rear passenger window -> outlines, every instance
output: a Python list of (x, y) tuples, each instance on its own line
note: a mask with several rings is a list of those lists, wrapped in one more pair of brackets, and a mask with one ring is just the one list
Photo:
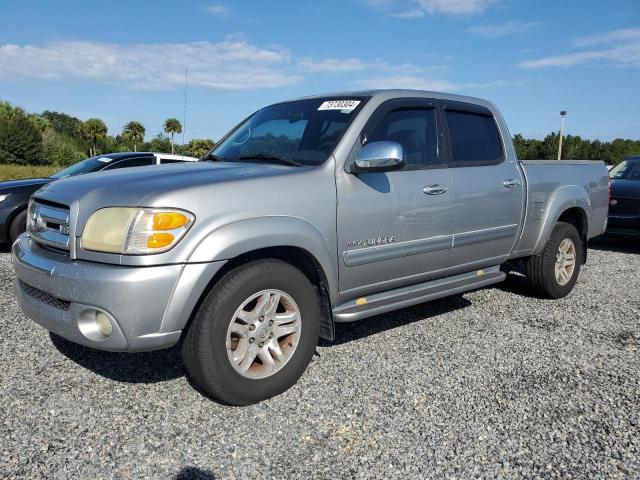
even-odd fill
[(367, 143), (378, 141), (392, 141), (400, 143), (404, 150), (406, 164), (405, 169), (414, 169), (437, 163), (437, 142), (435, 124), (435, 111), (431, 109), (399, 109), (386, 114), (376, 126), (372, 134), (368, 136)]
[(167, 164), (180, 163), (184, 163), (184, 161), (176, 159), (160, 158), (160, 164)]
[(135, 158), (123, 160), (113, 163), (106, 167), (104, 170), (108, 170), (124, 168), (143, 166), (151, 165), (155, 163), (155, 157), (139, 157)]
[(445, 110), (447, 120), (451, 146), (452, 163), (476, 163), (483, 164), (500, 162), (503, 154), (501, 142), (495, 121), (492, 116), (469, 112), (452, 110)]

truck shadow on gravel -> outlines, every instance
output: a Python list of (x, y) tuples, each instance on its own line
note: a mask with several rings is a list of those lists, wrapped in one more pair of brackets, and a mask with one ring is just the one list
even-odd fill
[(156, 383), (175, 379), (186, 375), (178, 347), (162, 350), (140, 353), (124, 353), (101, 351), (70, 342), (61, 337), (54, 334), (50, 334), (51, 341), (58, 351), (77, 364), (99, 375), (119, 382), (132, 383)]
[(589, 241), (589, 249), (592, 249), (602, 251), (609, 251), (619, 253), (623, 253), (640, 254), (640, 235), (636, 236), (601, 236), (594, 238)]

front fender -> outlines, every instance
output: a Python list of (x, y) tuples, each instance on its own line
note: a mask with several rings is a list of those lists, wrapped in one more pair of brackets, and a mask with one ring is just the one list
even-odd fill
[(550, 237), (554, 227), (562, 213), (571, 208), (579, 208), (584, 212), (587, 222), (591, 222), (592, 209), (588, 193), (585, 188), (574, 185), (568, 185), (560, 188), (551, 196), (545, 209), (545, 213), (534, 249), (532, 253), (535, 255), (540, 254)]
[(335, 254), (335, 248), (331, 249), (329, 240), (311, 223), (301, 218), (288, 216), (268, 216), (238, 221), (219, 228), (210, 233), (195, 249), (189, 258), (188, 263), (209, 262), (232, 259), (241, 255), (260, 249), (272, 247), (295, 247), (305, 250), (314, 257), (322, 269), (327, 280), (332, 302), (338, 291), (337, 278), (337, 262)]

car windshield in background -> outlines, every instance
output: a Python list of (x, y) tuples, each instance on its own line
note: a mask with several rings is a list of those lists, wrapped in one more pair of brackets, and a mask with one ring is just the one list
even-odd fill
[(323, 163), (330, 155), (352, 121), (368, 99), (364, 97), (353, 97), (343, 98), (328, 97), (322, 98), (294, 101), (274, 105), (261, 109), (233, 130), (205, 159), (224, 161), (249, 161), (275, 163), (289, 165), (317, 166)]
[(108, 163), (112, 161), (109, 157), (103, 156), (96, 156), (82, 161), (75, 164), (52, 175), (51, 178), (59, 179), (67, 177), (91, 172), (99, 170), (105, 167)]
[(640, 180), (640, 158), (636, 159), (628, 159), (623, 161), (614, 167), (610, 172), (610, 178), (615, 179), (629, 179)]

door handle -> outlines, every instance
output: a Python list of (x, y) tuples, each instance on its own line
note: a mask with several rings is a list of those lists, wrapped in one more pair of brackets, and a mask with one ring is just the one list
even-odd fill
[(428, 185), (423, 188), (423, 192), (426, 194), (431, 195), (439, 195), (444, 193), (447, 191), (447, 187), (444, 185), (438, 184), (434, 184), (432, 185)]
[(520, 182), (516, 179), (511, 178), (509, 179), (504, 180), (503, 185), (508, 188), (514, 188), (520, 186)]

